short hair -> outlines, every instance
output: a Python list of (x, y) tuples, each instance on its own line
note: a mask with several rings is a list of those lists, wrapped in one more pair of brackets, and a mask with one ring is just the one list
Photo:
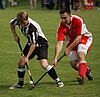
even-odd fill
[(63, 14), (66, 13), (71, 14), (71, 13), (70, 9), (66, 8), (64, 9), (60, 9), (59, 14)]
[(29, 20), (28, 19), (28, 13), (24, 11), (20, 11), (17, 15), (18, 22), (19, 21)]

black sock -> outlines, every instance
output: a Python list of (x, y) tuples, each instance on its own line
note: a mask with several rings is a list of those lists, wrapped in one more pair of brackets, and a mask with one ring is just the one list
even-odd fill
[(51, 68), (48, 72), (49, 76), (54, 80), (56, 80), (58, 77), (54, 68)]
[(24, 79), (25, 71), (25, 67), (18, 67), (18, 81), (19, 79), (18, 85), (21, 85), (21, 87), (24, 83)]

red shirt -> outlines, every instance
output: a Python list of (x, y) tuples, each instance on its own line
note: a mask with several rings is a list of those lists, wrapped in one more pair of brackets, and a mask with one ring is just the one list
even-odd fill
[(57, 35), (58, 41), (62, 41), (65, 40), (65, 36), (67, 36), (68, 34), (69, 38), (69, 42), (67, 46), (68, 46), (75, 40), (78, 35), (82, 35), (82, 38), (80, 42), (84, 44), (86, 44), (88, 37), (91, 36), (91, 33), (89, 32), (88, 31), (85, 24), (84, 23), (83, 19), (81, 17), (74, 15), (72, 15), (71, 20), (69, 25), (65, 24), (61, 21), (57, 31)]

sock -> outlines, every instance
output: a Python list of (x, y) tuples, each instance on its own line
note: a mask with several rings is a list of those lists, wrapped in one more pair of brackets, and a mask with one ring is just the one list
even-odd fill
[(85, 10), (89, 10), (88, 4), (85, 4)]
[(81, 78), (82, 76), (82, 79), (84, 79), (86, 72), (87, 68), (86, 61), (81, 61), (79, 64), (79, 69), (78, 74)]
[(25, 71), (25, 67), (18, 67), (18, 72), (17, 70), (18, 76), (18, 81), (19, 79), (18, 85), (19, 85), (23, 86), (24, 80)]
[(87, 67), (86, 72), (87, 74), (90, 70), (89, 67)]
[(94, 9), (94, 5), (92, 3), (91, 5), (91, 10), (93, 10)]
[(57, 83), (62, 81), (58, 78), (56, 79), (55, 79)]
[(48, 65), (48, 68), (47, 66), (46, 71), (48, 71), (49, 76), (54, 80), (56, 80), (58, 77), (55, 70), (52, 66)]

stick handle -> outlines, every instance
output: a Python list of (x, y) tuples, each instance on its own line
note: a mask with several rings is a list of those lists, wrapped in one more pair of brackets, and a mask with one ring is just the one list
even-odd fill
[[(26, 63), (27, 70), (29, 75), (30, 79), (33, 83), (34, 85), (34, 82), (29, 68), (28, 64)], [(22, 51), (22, 47), (19, 39), (18, 40), (18, 44), (21, 52), (22, 53), (23, 49)]]
[(46, 72), (35, 82), (35, 86), (47, 73), (49, 72)]
[(22, 52), (22, 47), (20, 41), (21, 40), (18, 40), (18, 44), (21, 52)]
[(26, 64), (27, 70), (31, 81), (34, 83), (30, 70), (28, 66), (28, 64)]
[(64, 54), (56, 61), (59, 62), (65, 55)]

